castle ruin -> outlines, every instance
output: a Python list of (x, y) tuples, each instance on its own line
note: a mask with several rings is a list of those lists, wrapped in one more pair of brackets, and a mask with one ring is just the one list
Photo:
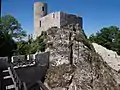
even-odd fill
[(53, 12), (49, 14), (48, 13), (47, 8), (47, 4), (45, 3), (39, 2), (35, 2), (34, 5), (34, 38), (35, 38), (39, 36), (40, 36), (42, 31), (45, 31), (52, 27), (55, 27), (60, 28), (66, 25), (72, 24), (76, 25), (75, 24), (79, 23), (79, 24), (82, 29), (82, 17), (76, 15), (70, 14), (63, 12), (59, 11), (57, 12)]

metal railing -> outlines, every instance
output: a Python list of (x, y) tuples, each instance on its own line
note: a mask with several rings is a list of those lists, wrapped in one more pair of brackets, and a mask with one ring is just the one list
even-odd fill
[(15, 71), (13, 67), (11, 66), (12, 67), (8, 67), (9, 73), (11, 74), (13, 82), (16, 87), (16, 90), (21, 90), (22, 83)]
[[(13, 67), (11, 66), (12, 67), (8, 67), (8, 69), (10, 73), (13, 78), (12, 77), (15, 87), (16, 85), (16, 90), (36, 90), (37, 87), (37, 90), (39, 89), (40, 90), (50, 90), (40, 81), (38, 81), (33, 85), (29, 88), (27, 89), (26, 83), (24, 82), (22, 83), (15, 71)], [(22, 88), (22, 86), (23, 86), (23, 87)]]

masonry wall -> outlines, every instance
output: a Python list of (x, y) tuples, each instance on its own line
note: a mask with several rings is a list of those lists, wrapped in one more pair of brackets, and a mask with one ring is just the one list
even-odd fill
[(39, 19), (47, 15), (47, 4), (45, 3), (39, 2), (35, 2), (34, 5), (34, 35), (37, 35), (37, 31), (39, 30)]
[(37, 25), (35, 32), (35, 38), (38, 36), (40, 36), (42, 31), (45, 31), (52, 27), (58, 27), (59, 28), (66, 25), (72, 24), (76, 25), (75, 24), (79, 23), (82, 29), (82, 18), (72, 14), (68, 14), (63, 12), (56, 12), (54, 13), (55, 12), (51, 13), (39, 19), (37, 23), (35, 24), (37, 24), (36, 27)]
[(77, 16), (72, 14), (68, 14), (63, 12), (60, 12), (60, 26), (63, 27), (61, 26), (72, 24), (76, 25), (78, 22), (80, 25), (82, 29), (82, 17)]
[[(38, 22), (39, 26), (40, 27), (36, 28), (38, 30), (35, 30), (35, 37), (39, 36), (43, 30), (44, 31), (45, 31), (52, 27), (56, 27), (60, 28), (60, 12), (56, 12), (54, 13), (55, 12), (51, 13), (41, 18), (40, 18)], [(37, 26), (38, 26), (38, 25), (37, 24)]]

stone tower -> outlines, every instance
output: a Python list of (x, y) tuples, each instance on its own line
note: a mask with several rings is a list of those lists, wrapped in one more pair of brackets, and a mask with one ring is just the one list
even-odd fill
[(41, 23), (39, 19), (45, 16), (46, 14), (47, 16), (47, 4), (45, 3), (39, 2), (35, 2), (34, 5), (34, 35), (37, 36), (37, 35), (40, 31), (40, 28), (39, 28), (41, 25)]

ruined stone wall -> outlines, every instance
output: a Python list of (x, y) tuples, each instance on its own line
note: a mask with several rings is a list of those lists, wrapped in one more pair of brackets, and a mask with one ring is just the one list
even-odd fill
[(55, 14), (54, 12), (52, 13), (47, 15), (39, 19), (37, 24), (39, 24), (36, 26), (40, 26), (35, 29), (38, 29), (34, 31), (37, 31), (35, 33), (35, 37), (39, 36), (43, 30), (44, 31), (45, 31), (52, 27), (58, 27), (59, 29), (60, 25), (60, 12), (56, 12)]
[(37, 31), (39, 31), (39, 25), (40, 27), (39, 23), (39, 19), (47, 15), (47, 4), (42, 2), (35, 2), (34, 5), (34, 34), (37, 35)]
[(51, 13), (39, 19), (37, 23), (37, 27), (35, 31), (35, 35), (34, 38), (37, 38), (35, 37), (40, 36), (42, 31), (46, 31), (50, 28), (52, 27), (56, 27), (61, 28), (59, 27), (65, 26), (71, 24), (77, 25), (75, 24), (79, 23), (82, 29), (82, 18), (75, 15), (69, 14), (62, 12), (54, 12), (52, 13)]
[(78, 23), (79, 23), (79, 24), (82, 29), (82, 17), (77, 16), (72, 14), (68, 14), (63, 12), (60, 12), (60, 26), (62, 27), (63, 26), (72, 24), (75, 25)]
[(0, 60), (3, 60), (8, 62), (8, 57), (0, 57)]
[[(13, 56), (11, 58), (11, 63), (13, 64), (14, 68), (24, 67), (34, 65), (36, 64), (42, 66), (47, 66), (49, 63), (49, 52), (44, 52), (40, 53), (27, 55), (23, 55)], [(5, 61), (9, 62), (8, 61), (8, 57), (0, 57), (0, 60)]]

